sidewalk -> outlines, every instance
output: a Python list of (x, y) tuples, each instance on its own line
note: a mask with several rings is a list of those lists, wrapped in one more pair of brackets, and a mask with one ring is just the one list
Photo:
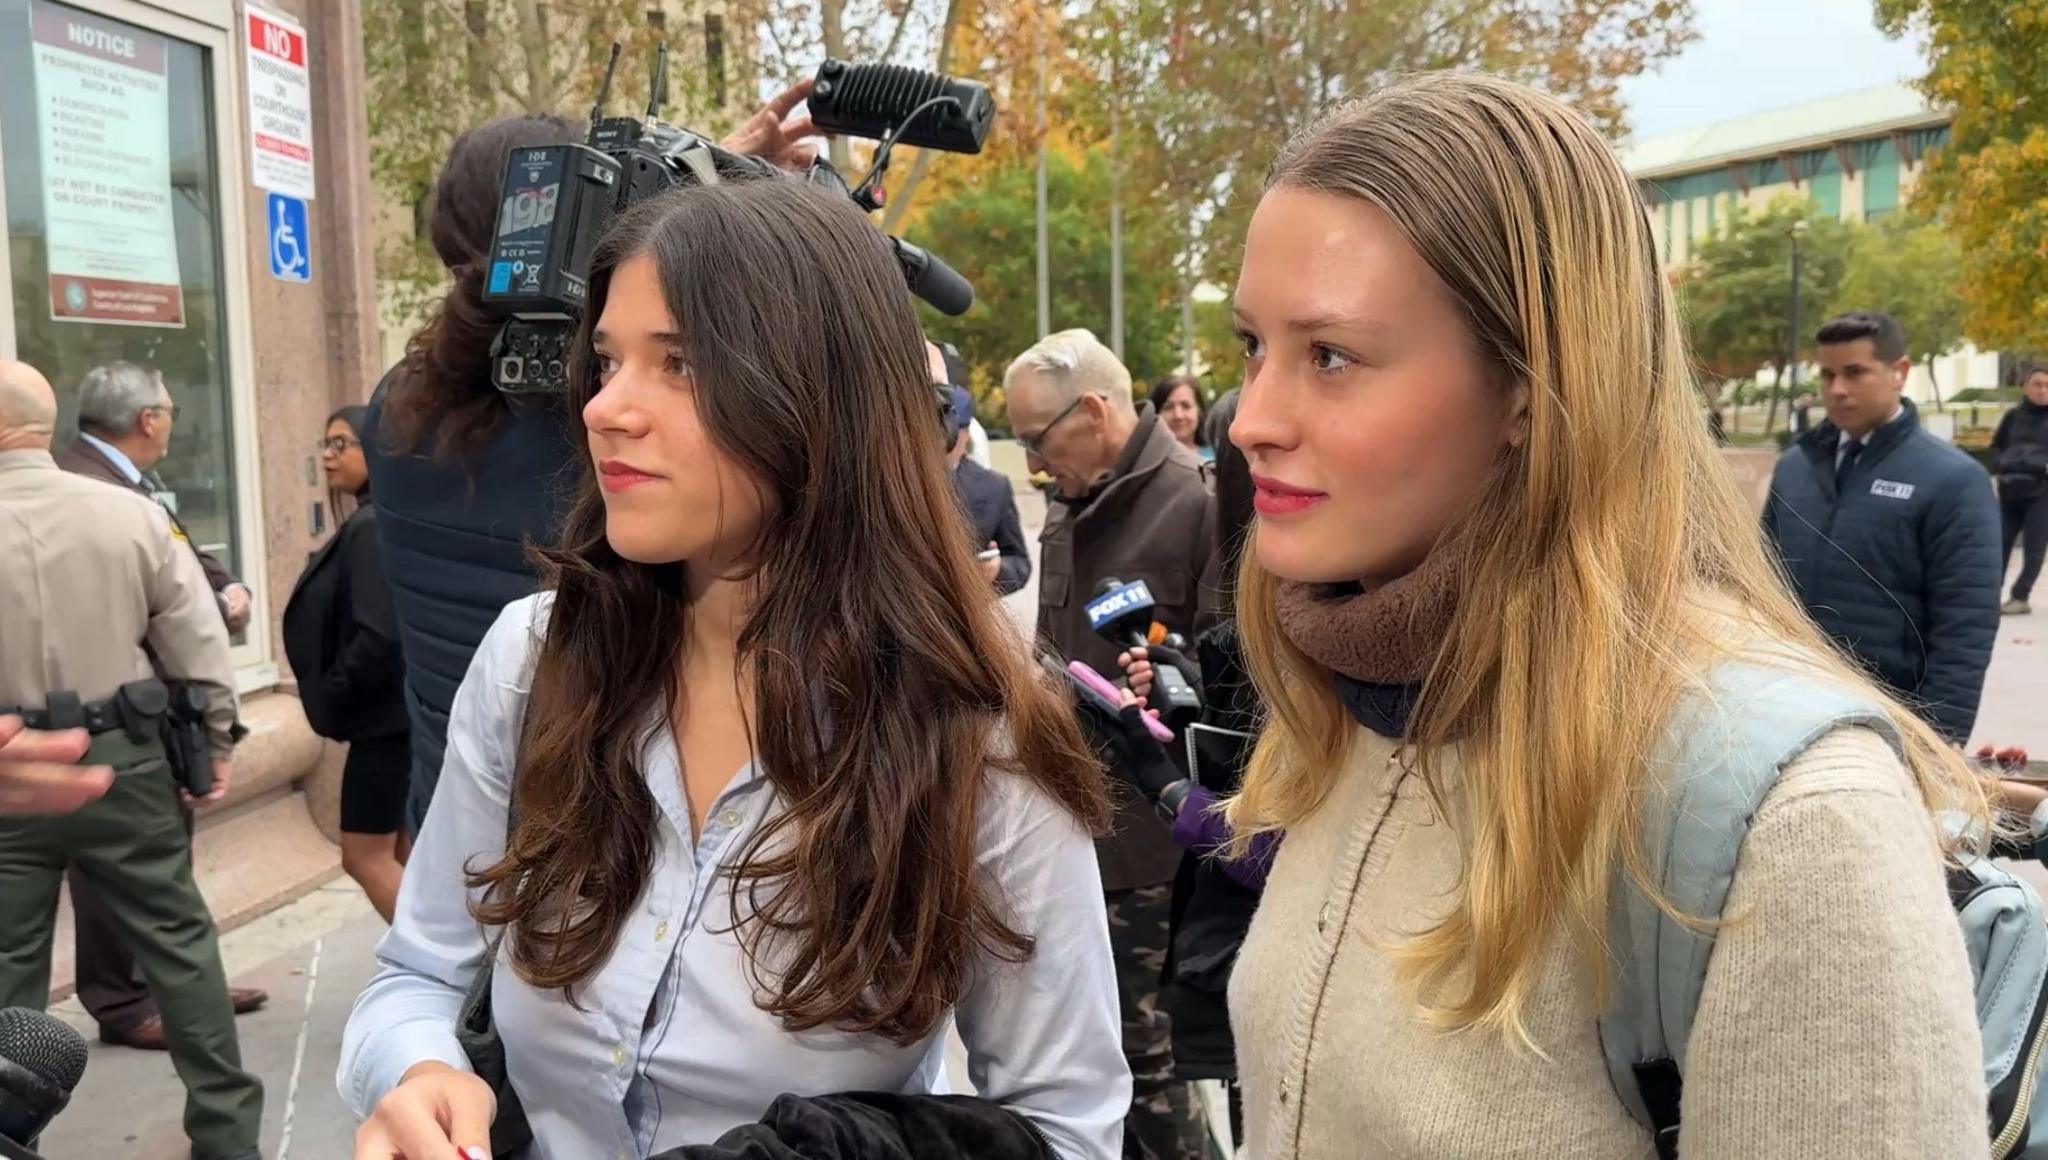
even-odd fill
[[(266, 1091), (261, 1150), (265, 1157), (310, 1160), (349, 1160), (355, 1123), (336, 1093), (333, 1077), (339, 1055), (341, 1031), (354, 998), (373, 973), (373, 947), (385, 928), (354, 883), (344, 878), (222, 936), (223, 959), (235, 984), (264, 987), (272, 996), (266, 1009), (237, 1020), (244, 1065), (264, 1080)], [(190, 1152), (182, 1127), (183, 1091), (166, 1054), (113, 1047), (97, 1043), (95, 1027), (73, 998), (51, 1009), (92, 1042), (88, 1068), (68, 1107), (45, 1132), (39, 1149), (46, 1160), (115, 1156), (137, 1160), (183, 1160)]]

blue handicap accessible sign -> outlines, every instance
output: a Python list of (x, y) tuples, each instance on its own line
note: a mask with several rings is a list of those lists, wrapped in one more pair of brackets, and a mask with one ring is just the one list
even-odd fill
[(273, 277), (286, 282), (307, 283), (311, 277), (311, 259), (307, 204), (305, 200), (272, 193), (268, 195), (267, 217), (269, 237), (270, 272)]

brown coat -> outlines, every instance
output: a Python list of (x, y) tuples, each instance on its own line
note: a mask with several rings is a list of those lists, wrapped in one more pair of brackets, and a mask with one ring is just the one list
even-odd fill
[[(64, 451), (55, 456), (56, 463), (63, 470), (103, 481), (154, 499), (154, 495), (147, 486), (131, 482), (105, 454), (81, 437)], [(230, 586), (241, 583), (216, 556), (201, 549), (189, 536), (175, 515), (167, 512), (173, 529), (179, 539), (190, 545), (203, 570), (210, 588), (217, 596)]]
[[(1200, 626), (1202, 581), (1213, 551), (1213, 507), (1203, 461), (1175, 441), (1148, 404), (1141, 406), (1139, 423), (1106, 485), (1085, 505), (1054, 499), (1041, 538), (1038, 634), (1041, 644), (1066, 659), (1083, 661), (1113, 681), (1122, 675), (1115, 662), (1120, 648), (1091, 631), (1084, 608), (1103, 578), (1145, 582), (1157, 602), (1153, 619), (1191, 638)], [(1104, 889), (1120, 890), (1171, 882), (1181, 857), (1158, 813), (1120, 786), (1117, 832), (1097, 844)]]

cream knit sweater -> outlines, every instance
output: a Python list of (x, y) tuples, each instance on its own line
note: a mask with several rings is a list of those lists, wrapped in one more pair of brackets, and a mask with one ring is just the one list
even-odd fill
[[(1932, 825), (1898, 758), (1874, 733), (1849, 727), (1827, 735), (1787, 768), (1761, 808), (1743, 848), (1690, 1041), (1680, 1144), (1684, 1160), (1833, 1157), (1964, 1160), (1988, 1155), (1985, 1095), (1969, 965), (1946, 892)], [(1541, 1056), (1479, 1031), (1443, 1033), (1422, 1022), (1378, 943), (1423, 929), (1446, 909), (1458, 881), (1459, 849), (1452, 823), (1436, 816), (1420, 778), (1402, 769), (1392, 742), (1367, 734), (1348, 773), (1312, 819), (1288, 832), (1232, 978), (1229, 1006), (1237, 1039), (1250, 1160), (1500, 1160), (1637, 1160), (1654, 1155), (1647, 1131), (1632, 1120), (1612, 1088), (1598, 1039), (1590, 982), (1562, 944), (1552, 951), (1525, 1018)], [(1449, 801), (1457, 802), (1455, 769), (1446, 774)]]

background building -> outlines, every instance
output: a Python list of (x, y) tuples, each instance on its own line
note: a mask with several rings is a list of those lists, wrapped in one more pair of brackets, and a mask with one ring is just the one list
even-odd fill
[[(305, 890), (335, 872), (338, 765), (308, 727), (283, 669), (278, 617), (308, 554), (331, 529), (314, 445), (334, 407), (362, 399), (378, 365), (374, 273), (359, 225), (371, 216), (359, 0), (267, 0), (263, 7), (226, 0), (0, 0), (0, 217), (7, 225), (0, 261), (0, 355), (32, 362), (58, 387), (61, 445), (75, 434), (76, 385), (90, 366), (118, 357), (160, 369), (179, 408), (174, 443), (159, 472), (190, 532), (249, 583), (256, 599), (253, 626), (233, 647), (249, 737), (228, 799), (203, 817), (196, 855), (203, 889), (226, 925)], [(59, 985), (68, 978), (69, 938), (60, 938)]]
[[(1929, 152), (1948, 140), (1950, 116), (1912, 87), (1892, 83), (1780, 109), (1714, 121), (1697, 128), (1636, 140), (1622, 147), (1623, 162), (1638, 181), (1651, 210), (1656, 244), (1668, 267), (1687, 263), (1699, 240), (1711, 235), (1739, 209), (1759, 210), (1783, 195), (1811, 198), (1825, 214), (1852, 221), (1875, 220), (1900, 209)], [(1967, 387), (1999, 384), (1999, 356), (1968, 348), (1934, 362), (1945, 394)], [(1926, 398), (1926, 369), (1916, 366), (1907, 388), (1910, 396)]]

